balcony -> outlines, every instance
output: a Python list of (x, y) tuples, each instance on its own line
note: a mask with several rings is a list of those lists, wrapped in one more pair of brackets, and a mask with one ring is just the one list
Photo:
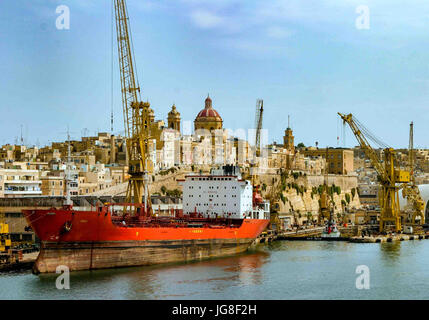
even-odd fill
[(39, 180), (5, 180), (4, 183), (7, 184), (40, 184), (43, 183)]
[(15, 190), (4, 190), (4, 194), (5, 196), (8, 195), (42, 195), (42, 191), (40, 190), (25, 190), (21, 191)]

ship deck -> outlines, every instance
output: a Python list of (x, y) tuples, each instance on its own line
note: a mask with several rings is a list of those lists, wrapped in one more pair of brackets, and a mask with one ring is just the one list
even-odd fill
[(144, 217), (138, 216), (124, 217), (120, 215), (112, 215), (112, 222), (115, 226), (120, 227), (131, 228), (135, 227), (142, 228), (146, 227), (151, 228), (157, 227), (162, 228), (169, 228), (173, 227), (178, 228), (216, 228), (220, 229), (225, 228), (238, 228), (243, 224), (243, 219), (210, 218), (203, 218), (186, 216), (182, 217), (169, 216), (151, 217)]

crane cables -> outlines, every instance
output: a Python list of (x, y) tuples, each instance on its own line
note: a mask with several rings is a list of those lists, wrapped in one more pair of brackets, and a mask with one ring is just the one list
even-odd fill
[(135, 69), (134, 76), (136, 81), (137, 87), (138, 102), (139, 101), (141, 101), (140, 90), (140, 83), (139, 83), (137, 67), (135, 55), (134, 51), (134, 47), (132, 35), (131, 28), (129, 21), (128, 9), (126, 3), (125, 5), (125, 11), (128, 22), (127, 25), (129, 32), (129, 37), (131, 45), (131, 57), (134, 69)]
[(364, 135), (364, 136), (370, 140), (375, 144), (380, 147), (384, 149), (389, 148), (389, 145), (388, 145), (378, 138), (368, 129), (354, 116), (353, 115), (353, 119), (354, 121), (357, 125), (360, 130)]

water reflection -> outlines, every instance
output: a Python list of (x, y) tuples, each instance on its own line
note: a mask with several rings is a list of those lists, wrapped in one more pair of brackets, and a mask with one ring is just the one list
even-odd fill
[(58, 299), (162, 299), (170, 298), (178, 299), (203, 292), (220, 292), (226, 290), (232, 286), (240, 286), (259, 285), (262, 281), (261, 267), (269, 261), (270, 253), (258, 250), (235, 256), (192, 263), (157, 266), (86, 271), (77, 271), (70, 274), (71, 290), (57, 290), (55, 284), (58, 274), (28, 275), (27, 284), (30, 289), (23, 293), (23, 299), (31, 299), (35, 297), (41, 299), (51, 298)]
[[(353, 244), (337, 242), (291, 241), (280, 241), (259, 247), (254, 251), (232, 257), (215, 259), (193, 263), (131, 268), (88, 271), (71, 273), (70, 290), (57, 290), (55, 284), (57, 274), (40, 275), (36, 276), (30, 273), (0, 275), (0, 299), (228, 299), (342, 299), (371, 299), (428, 298), (426, 281), (429, 276), (427, 251), (429, 247), (429, 241), (380, 243), (374, 244)], [(357, 290), (355, 286), (356, 276), (355, 272), (356, 266), (363, 264), (369, 266), (371, 273), (371, 290)]]
[(395, 262), (399, 261), (401, 254), (401, 242), (399, 241), (395, 241), (391, 242), (384, 242), (380, 244), (380, 247), (381, 257), (384, 261), (389, 262)]

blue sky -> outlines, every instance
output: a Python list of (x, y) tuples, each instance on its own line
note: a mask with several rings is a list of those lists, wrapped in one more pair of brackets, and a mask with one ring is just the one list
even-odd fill
[[(256, 98), (264, 99), (265, 112), (264, 127), (268, 129), (269, 141), (281, 142), (289, 113), (297, 143), (337, 146), (337, 136), (342, 137), (342, 126), (336, 112), (352, 113), (386, 144), (396, 147), (407, 147), (410, 120), (415, 122), (414, 142), (417, 147), (429, 147), (429, 2), (421, 0), (408, 1), (318, 0), (128, 0), (138, 73), (144, 99), (150, 101), (158, 119), (164, 119), (174, 102), (184, 119), (192, 121), (203, 106), (207, 92), (212, 97), (214, 106), (224, 119), (224, 128), (253, 128)], [(110, 130), (111, 90), (111, 1), (92, 0), (0, 0), (0, 105), (1, 111), (0, 144), (13, 143), (20, 134), (22, 124), (27, 143), (44, 145), (49, 142), (63, 140), (68, 125), (74, 138), (80, 138), (86, 127), (88, 134)], [(116, 48), (114, 43), (113, 95), (115, 132), (123, 130), (122, 110)], [(56, 30), (56, 6), (63, 4), (70, 8), (70, 30)], [(357, 29), (355, 25), (358, 5), (367, 5), (370, 11), (370, 29)], [(357, 141), (346, 127), (345, 146), (355, 146)]]

